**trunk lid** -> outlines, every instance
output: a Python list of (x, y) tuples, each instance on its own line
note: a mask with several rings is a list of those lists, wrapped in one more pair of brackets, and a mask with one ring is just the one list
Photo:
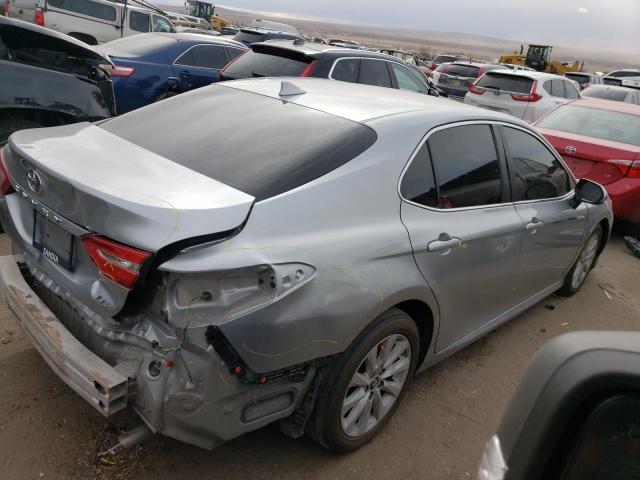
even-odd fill
[(553, 145), (577, 178), (586, 178), (604, 185), (614, 182), (624, 177), (625, 171), (628, 167), (627, 162), (631, 162), (640, 158), (640, 147), (601, 139), (597, 139), (577, 134), (537, 127), (538, 131)]
[[(9, 139), (13, 154), (7, 157), (7, 168), (12, 181), (20, 185), (26, 192), (34, 195), (44, 206), (73, 223), (89, 231), (100, 234), (127, 245), (153, 252), (175, 242), (234, 229), (245, 221), (254, 199), (249, 195), (185, 167), (88, 123), (18, 132)], [(41, 177), (42, 189), (39, 195), (30, 189), (27, 174), (32, 169)]]

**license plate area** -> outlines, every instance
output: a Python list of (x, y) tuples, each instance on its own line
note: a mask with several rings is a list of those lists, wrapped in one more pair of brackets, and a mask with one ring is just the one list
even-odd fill
[(36, 211), (34, 214), (33, 246), (40, 251), (42, 255), (46, 257), (52, 262), (68, 270), (71, 270), (74, 241), (74, 236)]
[(454, 86), (461, 86), (462, 84), (461, 80), (456, 79), (452, 79), (451, 81), (451, 85)]

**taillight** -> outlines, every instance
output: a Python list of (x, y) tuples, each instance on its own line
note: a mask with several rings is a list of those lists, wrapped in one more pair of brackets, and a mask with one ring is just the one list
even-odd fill
[(0, 149), (0, 192), (4, 195), (14, 192), (14, 190), (10, 182), (10, 178), (8, 172), (5, 158), (4, 149)]
[(102, 64), (98, 66), (103, 69), (109, 73), (113, 77), (129, 77), (136, 69), (132, 67), (118, 66), (114, 66), (107, 64)]
[(309, 77), (312, 73), (318, 64), (320, 62), (317, 60), (313, 60), (305, 69), (301, 74), (300, 77)]
[(480, 95), (484, 94), (486, 90), (484, 88), (480, 88), (476, 86), (473, 84), (469, 84), (468, 87), (469, 92)]
[(151, 253), (123, 245), (96, 235), (89, 235), (82, 238), (81, 240), (86, 250), (98, 269), (102, 276), (128, 289), (132, 288), (140, 276), (140, 272), (145, 262), (151, 255)]
[(35, 13), (34, 22), (37, 25), (44, 27), (45, 23), (44, 22), (44, 15), (41, 9), (36, 9)]
[(623, 175), (629, 178), (640, 178), (640, 162), (631, 160), (624, 160), (612, 159), (607, 161), (607, 163), (611, 163), (615, 165), (620, 171)]
[(481, 66), (478, 70), (478, 72), (476, 76), (476, 78), (480, 78), (483, 75), (484, 71), (484, 67)]
[(535, 102), (539, 101), (542, 97), (542, 95), (536, 93), (537, 84), (537, 80), (534, 80), (531, 90), (529, 94), (511, 94), (511, 98), (515, 101), (530, 102)]

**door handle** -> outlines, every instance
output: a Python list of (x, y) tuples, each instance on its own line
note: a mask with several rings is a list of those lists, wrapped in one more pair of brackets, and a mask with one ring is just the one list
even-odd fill
[(445, 233), (442, 233), (437, 240), (432, 241), (428, 244), (427, 249), (430, 252), (443, 252), (443, 254), (447, 254), (453, 248), (461, 246), (462, 241), (460, 238), (452, 237)]
[(525, 228), (529, 233), (534, 234), (536, 233), (538, 228), (544, 227), (544, 223), (540, 221), (535, 217), (534, 217), (531, 222), (526, 224)]

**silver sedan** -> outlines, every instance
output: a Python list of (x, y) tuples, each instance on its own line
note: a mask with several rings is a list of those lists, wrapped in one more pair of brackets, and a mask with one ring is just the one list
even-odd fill
[(151, 430), (207, 449), (275, 421), (293, 438), (308, 433), (322, 445), (337, 452), (360, 447), (378, 433), (400, 403), (416, 372), (435, 364), (552, 293), (571, 295), (579, 289), (606, 243), (612, 223), (611, 203), (600, 185), (576, 180), (547, 142), (524, 123), (512, 117), (414, 93), (318, 79), (254, 79), (206, 87), (97, 124), (81, 124), (16, 132), (2, 152), (0, 218), (13, 243), (14, 256), (0, 258), (3, 295), (49, 366), (73, 389), (107, 417), (130, 405)]

